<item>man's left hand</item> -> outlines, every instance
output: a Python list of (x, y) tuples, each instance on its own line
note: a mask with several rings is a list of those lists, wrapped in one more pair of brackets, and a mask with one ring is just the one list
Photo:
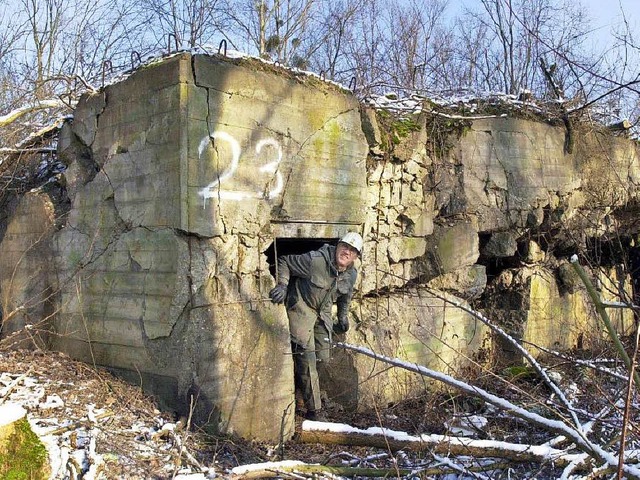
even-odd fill
[(347, 316), (343, 316), (338, 318), (338, 322), (336, 324), (335, 323), (333, 328), (334, 332), (338, 334), (345, 333), (349, 330), (349, 322)]

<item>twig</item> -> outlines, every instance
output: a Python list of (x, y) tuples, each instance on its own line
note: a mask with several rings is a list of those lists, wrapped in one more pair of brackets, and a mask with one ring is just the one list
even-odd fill
[(438, 293), (432, 289), (426, 289), (431, 295), (464, 311), (480, 321), (511, 344), (528, 362), (540, 376), (548, 387), (556, 394), (560, 401), (567, 409), (575, 426), (579, 431), (583, 428), (574, 410), (573, 406), (564, 393), (549, 377), (547, 373), (531, 354), (528, 350), (527, 350), (504, 330), (492, 322), (482, 314), (458, 301), (447, 297)]
[(627, 389), (625, 401), (625, 405), (621, 430), (621, 435), (619, 453), (618, 478), (622, 478), (623, 475), (622, 468), (624, 461), (624, 456), (628, 425), (630, 417), (632, 400), (634, 388), (635, 360), (637, 359), (640, 337), (640, 329), (636, 329), (636, 333), (633, 357), (633, 362), (631, 362), (631, 367), (629, 371), (629, 376), (627, 382)]
[(20, 376), (12, 382), (6, 387), (6, 391), (0, 400), (0, 404), (5, 402), (8, 398), (11, 393), (21, 381), (25, 378), (30, 375), (30, 374), (33, 370), (33, 367), (30, 367), (28, 371)]
[[(461, 473), (465, 475), (465, 477), (471, 472), (465, 467), (457, 464), (448, 458), (442, 457), (438, 455), (434, 455), (434, 459), (441, 463), (441, 464), (445, 465), (449, 467), (456, 472)], [(478, 478), (481, 480), (489, 480), (489, 478), (483, 475), (473, 474), (473, 478)]]
[(185, 447), (191, 425), (194, 406), (194, 398), (191, 394), (190, 401), (190, 406), (189, 413), (182, 437), (178, 436), (173, 431), (169, 431), (169, 434), (174, 441), (175, 444), (179, 447), (178, 454), (175, 465), (176, 467), (171, 478), (175, 478), (182, 462), (183, 455), (187, 461), (193, 466), (202, 471), (203, 469), (202, 465), (187, 451)]
[(582, 267), (578, 262), (578, 255), (573, 255), (570, 260), (573, 267), (585, 286), (589, 295), (594, 303), (595, 307), (603, 322), (610, 338), (626, 366), (632, 374), (636, 387), (640, 386), (640, 376), (633, 370), (631, 361), (612, 324), (605, 307), (601, 301), (597, 292), (591, 281)]
[[(85, 419), (79, 420), (63, 427), (58, 428), (48, 432), (45, 432), (44, 435), (58, 435), (65, 432), (69, 431), (82, 426), (91, 425), (93, 422), (87, 418)], [(99, 420), (114, 415), (114, 412), (110, 411), (105, 411), (95, 416), (95, 420)]]
[[(449, 375), (430, 369), (420, 365), (380, 355), (364, 347), (352, 345), (340, 342), (335, 346), (353, 351), (427, 377), (446, 384), (456, 389), (483, 400), (503, 410), (510, 411), (513, 415), (538, 426), (548, 431), (567, 436), (580, 450), (592, 456), (598, 460), (611, 466), (618, 466), (617, 456), (589, 440), (583, 432), (561, 421), (547, 418), (518, 406), (507, 400), (478, 387), (469, 384), (454, 378)], [(640, 469), (630, 465), (625, 464), (623, 468), (628, 478), (633, 478), (640, 480)]]

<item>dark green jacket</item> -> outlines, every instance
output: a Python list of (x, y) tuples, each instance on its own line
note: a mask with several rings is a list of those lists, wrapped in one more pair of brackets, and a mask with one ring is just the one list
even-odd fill
[(333, 321), (331, 315), (333, 303), (336, 303), (338, 318), (346, 317), (353, 292), (354, 285), (357, 277), (357, 270), (352, 266), (343, 272), (338, 272), (335, 263), (335, 255), (336, 247), (326, 244), (318, 250), (299, 255), (286, 255), (279, 258), (278, 263), (278, 283), (288, 285), (286, 303), (292, 340), (302, 346), (308, 346), (312, 340), (314, 327), (317, 320), (322, 320), (330, 336), (333, 329)]

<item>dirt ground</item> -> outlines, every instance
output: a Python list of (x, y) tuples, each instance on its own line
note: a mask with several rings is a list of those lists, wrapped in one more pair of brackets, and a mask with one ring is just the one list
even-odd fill
[[(353, 459), (372, 455), (370, 449), (351, 447), (348, 454), (342, 446), (299, 443), (296, 439), (279, 446), (265, 444), (227, 437), (216, 437), (197, 429), (187, 430), (182, 427), (185, 419), (176, 418), (171, 412), (161, 412), (152, 398), (144, 394), (140, 388), (120, 380), (107, 371), (73, 360), (63, 353), (35, 350), (0, 350), (0, 403), (13, 402), (22, 404), (44, 433), (53, 432), (58, 446), (73, 451), (87, 451), (88, 437), (95, 436), (95, 453), (104, 459), (102, 470), (108, 478), (147, 479), (172, 478), (176, 471), (185, 473), (205, 471), (209, 477), (227, 475), (231, 468), (240, 465), (289, 459), (322, 464), (339, 462), (344, 458)], [(403, 405), (400, 417), (394, 411), (348, 414), (329, 402), (327, 410), (328, 420), (365, 428), (383, 423), (389, 428), (412, 432), (428, 428), (425, 424), (425, 404)], [(95, 460), (84, 455), (85, 464)], [(297, 424), (298, 429), (303, 419), (298, 417)]]
[[(170, 412), (161, 412), (151, 397), (144, 395), (140, 388), (123, 382), (104, 370), (75, 361), (61, 353), (23, 350), (0, 350), (0, 404), (10, 401), (23, 404), (38, 427), (66, 453), (67, 465), (60, 468), (76, 478), (107, 478), (130, 479), (155, 479), (186, 478), (199, 472), (199, 478), (226, 478), (234, 466), (283, 460), (291, 460), (331, 465), (349, 465), (392, 468), (402, 465), (412, 468), (433, 463), (435, 457), (429, 451), (407, 454), (375, 448), (301, 443), (297, 438), (279, 446), (247, 441), (238, 438), (216, 437), (201, 430), (184, 428), (184, 419), (177, 418)], [(485, 404), (472, 398), (441, 393), (428, 395), (368, 412), (347, 413), (329, 402), (327, 410), (328, 421), (344, 423), (361, 428), (376, 426), (414, 434), (430, 433), (443, 434), (447, 432), (447, 423), (459, 413), (483, 415), (489, 423), (475, 434), (477, 438), (489, 438), (512, 442), (543, 443), (549, 436), (547, 432), (539, 432), (522, 422), (487, 409)], [(498, 474), (494, 472), (490, 478), (556, 478), (559, 472), (553, 465), (534, 465), (511, 462)], [(538, 382), (525, 378), (519, 385), (515, 382), (493, 386), (499, 395), (530, 398), (533, 406), (548, 394)], [(446, 478), (442, 475), (421, 478)]]

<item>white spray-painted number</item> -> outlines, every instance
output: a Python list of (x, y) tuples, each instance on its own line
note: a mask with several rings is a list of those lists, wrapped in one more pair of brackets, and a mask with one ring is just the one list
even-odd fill
[[(224, 189), (222, 183), (232, 177), (240, 164), (241, 148), (237, 140), (224, 131), (216, 131), (209, 136), (205, 136), (201, 141), (198, 148), (199, 157), (200, 161), (206, 152), (211, 140), (222, 140), (229, 144), (231, 151), (231, 161), (229, 167), (220, 174), (218, 178), (200, 190), (199, 195), (205, 199), (214, 198), (233, 200), (242, 200), (250, 198), (273, 199), (282, 191), (284, 183), (278, 168), (283, 156), (282, 149), (278, 141), (272, 138), (260, 140), (255, 147), (255, 158), (259, 158), (264, 147), (273, 147), (277, 152), (277, 158), (261, 166), (258, 170), (262, 174), (264, 188), (251, 191), (228, 190)], [(270, 190), (266, 190), (273, 182), (274, 186)]]

